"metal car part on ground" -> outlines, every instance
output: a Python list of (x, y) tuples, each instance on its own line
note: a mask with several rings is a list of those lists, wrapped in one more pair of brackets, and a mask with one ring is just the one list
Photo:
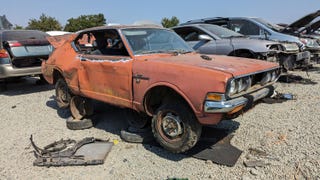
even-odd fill
[(311, 55), (310, 52), (305, 49), (305, 42), (303, 42), (297, 37), (279, 32), (281, 28), (274, 24), (268, 22), (260, 18), (240, 17), (215, 17), (211, 18), (206, 18), (187, 21), (186, 23), (183, 23), (180, 25), (195, 24), (203, 23), (208, 24), (213, 24), (221, 26), (250, 37), (256, 39), (262, 39), (275, 41), (287, 44), (290, 43), (295, 43), (289, 46), (297, 46), (297, 51), (293, 52), (294, 51), (286, 51), (286, 45), (283, 46), (284, 54), (280, 58), (285, 64), (290, 65), (289, 69), (293, 69), (299, 67), (310, 67), (310, 59)]
[(48, 35), (44, 32), (33, 30), (1, 30), (0, 33), (0, 81), (8, 78), (26, 76), (37, 75), (41, 75), (41, 59), (47, 59), (52, 50), (52, 47), (46, 38)]
[[(243, 109), (251, 106), (253, 102), (273, 94), (273, 85), (280, 75), (280, 69), (277, 63), (235, 57), (206, 55), (195, 53), (174, 31), (156, 26), (149, 25), (141, 26), (130, 26), (121, 25), (117, 26), (105, 26), (86, 29), (73, 34), (48, 37), (48, 41), (56, 48), (47, 61), (42, 62), (42, 71), (44, 76), (49, 83), (54, 84), (65, 82), (67, 86), (58, 86), (60, 91), (66, 91), (57, 99), (59, 105), (62, 99), (64, 108), (71, 104), (69, 96), (77, 96), (100, 101), (123, 108), (128, 108), (147, 115), (155, 138), (163, 147), (172, 152), (177, 153), (186, 151), (194, 146), (200, 137), (202, 126), (216, 124), (226, 117), (230, 117)], [(137, 125), (145, 125), (143, 121)]]
[(32, 145), (34, 149), (34, 154), (36, 159), (33, 163), (34, 166), (44, 166), (48, 167), (53, 166), (67, 166), (90, 165), (94, 165), (103, 164), (106, 157), (111, 150), (113, 143), (104, 140), (96, 139), (92, 137), (88, 137), (81, 140), (77, 142), (77, 141), (70, 139), (64, 140), (62, 139), (58, 141), (52, 143), (48, 145), (43, 148), (39, 148), (34, 142), (31, 134), (30, 140)]

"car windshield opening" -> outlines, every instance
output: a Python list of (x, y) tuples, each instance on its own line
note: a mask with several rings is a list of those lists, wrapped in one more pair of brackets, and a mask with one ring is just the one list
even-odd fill
[(193, 49), (186, 44), (184, 40), (180, 38), (177, 34), (170, 30), (165, 29), (147, 28), (133, 28), (129, 29), (123, 29), (122, 32), (125, 37), (130, 45), (134, 55), (150, 54), (157, 53), (177, 53), (182, 54), (186, 53), (193, 52)]
[(280, 32), (283, 28), (281, 26), (274, 24), (271, 23), (259, 18), (253, 18), (253, 19), (262, 24), (275, 31)]
[(216, 25), (206, 24), (201, 24), (200, 26), (208, 31), (209, 31), (214, 34), (220, 38), (224, 38), (239, 37), (243, 37), (245, 36), (241, 34), (233, 31)]

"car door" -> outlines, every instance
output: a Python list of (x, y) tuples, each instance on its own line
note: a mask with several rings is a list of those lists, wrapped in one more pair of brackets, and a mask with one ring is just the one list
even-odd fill
[[(132, 60), (128, 53), (119, 54), (115, 49), (110, 49), (103, 54), (92, 53), (94, 49), (90, 49), (86, 48), (86, 53), (79, 53), (78, 56), (80, 60), (79, 75), (79, 84), (81, 93), (89, 97), (109, 103), (118, 105), (125, 107), (130, 107), (132, 103)], [(105, 37), (106, 36), (97, 36), (93, 38), (89, 38), (92, 43), (95, 41), (103, 42)], [(86, 42), (86, 47), (90, 47), (90, 42)], [(113, 31), (117, 33), (116, 29)], [(103, 33), (110, 33), (107, 31)]]
[(199, 53), (214, 54), (216, 53), (216, 44), (215, 40), (209, 41), (203, 41), (199, 39), (199, 35), (207, 35), (211, 37), (213, 37), (211, 35), (207, 33), (196, 27), (180, 27), (173, 30), (186, 41), (189, 45), (191, 47), (195, 50), (201, 52)]

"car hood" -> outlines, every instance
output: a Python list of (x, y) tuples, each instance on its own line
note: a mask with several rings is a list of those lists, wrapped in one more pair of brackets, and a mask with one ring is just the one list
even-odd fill
[[(151, 57), (146, 58), (153, 61), (161, 61), (165, 63), (188, 67), (209, 69), (222, 72), (229, 74), (233, 76), (239, 76), (252, 73), (259, 72), (278, 67), (278, 64), (260, 60), (249, 59), (245, 58), (216, 55), (204, 55), (196, 53), (188, 53), (190, 54), (174, 55), (170, 55), (163, 57), (155, 57), (149, 56)], [(139, 57), (144, 59), (147, 57)]]
[(290, 29), (298, 29), (305, 26), (311, 22), (315, 19), (320, 16), (320, 10), (319, 9), (318, 11), (311, 13), (301, 18), (289, 25), (281, 31), (284, 31)]
[(312, 33), (320, 28), (320, 20), (317, 21), (311, 24), (307, 27), (307, 33)]

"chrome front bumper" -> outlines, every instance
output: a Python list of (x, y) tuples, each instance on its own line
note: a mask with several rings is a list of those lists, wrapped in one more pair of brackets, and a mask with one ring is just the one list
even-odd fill
[(204, 107), (204, 111), (207, 113), (226, 113), (230, 112), (236, 108), (240, 106), (244, 106), (250, 101), (256, 101), (265, 97), (269, 94), (272, 88), (264, 88), (262, 89), (250, 94), (247, 94), (246, 97), (240, 97), (226, 101), (221, 101), (217, 102), (213, 101), (206, 101)]

